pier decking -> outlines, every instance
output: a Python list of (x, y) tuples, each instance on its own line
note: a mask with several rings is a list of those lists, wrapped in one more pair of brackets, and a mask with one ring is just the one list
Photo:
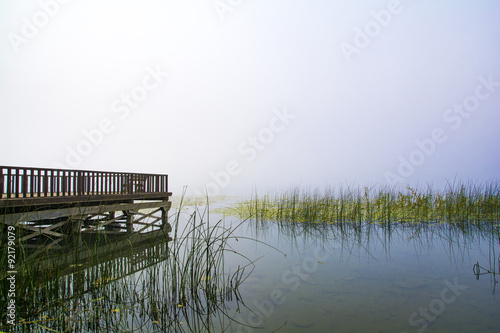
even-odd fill
[(41, 244), (55, 246), (65, 239), (73, 239), (87, 233), (116, 234), (127, 234), (169, 228), (167, 213), (171, 205), (169, 199), (172, 193), (168, 191), (168, 175), (154, 174), (75, 170), (0, 166), (0, 225), (17, 227), (20, 233), (18, 240), (28, 247), (37, 247)]

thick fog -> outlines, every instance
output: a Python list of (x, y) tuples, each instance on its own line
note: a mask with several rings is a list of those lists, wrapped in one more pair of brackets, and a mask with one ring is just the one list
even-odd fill
[(178, 195), (186, 184), (191, 193), (240, 194), (299, 186), (313, 188), (328, 185), (370, 186), (443, 185), (450, 180), (481, 182), (498, 179), (500, 167), (500, 60), (500, 2), (493, 0), (472, 1), (466, 0), (417, 1), (243, 0), (106, 0), (66, 0), (14, 1), (0, 0), (0, 165), (169, 174), (170, 189)]

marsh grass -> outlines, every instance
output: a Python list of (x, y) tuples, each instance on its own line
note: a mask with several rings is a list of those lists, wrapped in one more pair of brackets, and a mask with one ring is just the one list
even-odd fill
[[(238, 227), (225, 227), (222, 221), (210, 221), (207, 207), (204, 212), (196, 208), (190, 214), (182, 213), (182, 199), (177, 213), (169, 218), (171, 224), (173, 218), (173, 239), (166, 233), (151, 240), (146, 240), (146, 244), (128, 244), (124, 253), (116, 254), (123, 249), (113, 248), (113, 242), (97, 243), (86, 247), (87, 254), (84, 260), (81, 255), (82, 248), (71, 249), (71, 253), (58, 256), (46, 251), (30, 257), (20, 243), (17, 249), (16, 304), (16, 326), (9, 325), (6, 321), (6, 305), (7, 295), (5, 247), (1, 247), (0, 276), (3, 283), (0, 292), (2, 307), (0, 311), (0, 331), (33, 332), (154, 332), (179, 331), (183, 332), (226, 331), (236, 324), (231, 318), (229, 303), (238, 307), (242, 300), (237, 289), (253, 269), (253, 262), (231, 247), (229, 243)], [(232, 266), (226, 266), (225, 259), (229, 256), (233, 257)], [(102, 246), (108, 246), (110, 257), (103, 255)], [(70, 264), (60, 258), (73, 256)]]
[(480, 185), (457, 183), (449, 184), (443, 191), (435, 191), (430, 187), (424, 190), (407, 187), (403, 190), (342, 187), (336, 190), (328, 188), (323, 191), (317, 189), (312, 191), (302, 190), (298, 188), (284, 193), (274, 194), (268, 194), (260, 197), (256, 195), (249, 200), (241, 202), (226, 211), (226, 213), (236, 214), (244, 218), (250, 218), (283, 222), (310, 222), (314, 223), (363, 222), (381, 223), (394, 222), (412, 223), (427, 222), (469, 223), (500, 221), (500, 183), (494, 182)]

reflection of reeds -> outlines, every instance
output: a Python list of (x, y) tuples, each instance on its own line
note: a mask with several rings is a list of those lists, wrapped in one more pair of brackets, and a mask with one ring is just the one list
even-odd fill
[[(111, 243), (94, 245), (86, 249), (88, 257), (83, 260), (79, 249), (73, 249), (74, 257), (72, 263), (61, 264), (57, 257), (45, 260), (44, 254), (36, 258), (25, 256), (22, 247), (18, 249), (16, 285), (16, 325), (12, 326), (6, 322), (6, 305), (0, 308), (0, 331), (35, 332), (104, 332), (143, 331), (153, 332), (180, 331), (214, 331), (223, 331), (234, 325), (225, 302), (241, 302), (238, 287), (248, 275), (253, 263), (247, 258), (233, 250), (228, 243), (236, 229), (225, 228), (220, 221), (212, 224), (206, 212), (195, 211), (186, 218), (179, 213), (174, 218), (174, 239), (170, 238), (168, 234), (158, 235), (139, 244), (133, 243), (123, 246), (127, 249), (118, 255), (116, 251), (123, 251)], [(4, 253), (6, 249), (2, 247), (0, 276), (2, 280), (0, 295), (3, 304), (7, 300), (6, 265)], [(241, 265), (236, 267), (226, 267), (224, 259), (229, 255), (234, 256)], [(104, 257), (101, 246), (108, 246), (107, 252), (113, 253), (114, 258)]]
[(444, 191), (434, 191), (429, 188), (424, 191), (408, 187), (403, 190), (387, 189), (383, 190), (343, 188), (336, 190), (329, 188), (321, 192), (317, 190), (310, 192), (297, 189), (284, 193), (274, 195), (256, 196), (249, 200), (239, 204), (235, 210), (241, 217), (251, 217), (260, 220), (269, 220), (287, 222), (327, 222), (331, 223), (364, 221), (383, 222), (424, 222), (435, 221), (455, 223), (460, 222), (473, 222), (496, 221), (500, 220), (500, 183), (493, 182), (481, 185), (471, 184), (449, 184)]
[(474, 266), (474, 272), (488, 273), (492, 279), (492, 286), (495, 291), (497, 276), (489, 272), (498, 272), (500, 268), (500, 257), (497, 250), (500, 237), (500, 230), (498, 222), (466, 223), (442, 223), (430, 222), (418, 223), (361, 221), (356, 222), (342, 221), (333, 223), (302, 222), (271, 220), (264, 220), (250, 219), (248, 225), (250, 230), (259, 238), (263, 239), (276, 232), (275, 241), (282, 242), (286, 244), (296, 244), (295, 248), (300, 249), (300, 243), (303, 247), (320, 249), (324, 253), (340, 253), (343, 258), (370, 258), (378, 260), (374, 252), (383, 249), (386, 257), (391, 257), (391, 248), (396, 244), (405, 244), (414, 249), (417, 256), (434, 247), (445, 248), (449, 261), (460, 265), (469, 260), (474, 249), (480, 249), (488, 254), (489, 262), (483, 262), (484, 266)]

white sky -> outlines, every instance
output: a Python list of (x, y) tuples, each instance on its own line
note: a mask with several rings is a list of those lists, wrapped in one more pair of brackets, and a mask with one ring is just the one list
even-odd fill
[[(253, 0), (139, 0), (51, 0), (31, 1), (0, 0), (0, 165), (161, 173), (169, 173), (171, 190), (178, 194), (186, 184), (192, 192), (201, 191), (207, 184), (210, 193), (250, 193), (253, 187), (260, 189), (318, 186), (328, 184), (387, 185), (396, 179), (399, 186), (430, 183), (438, 187), (455, 178), (480, 182), (499, 178), (500, 107), (500, 85), (485, 87), (478, 78), (500, 83), (500, 2), (494, 0), (386, 1), (364, 0)], [(474, 111), (458, 113), (447, 109), (465, 103)], [(133, 109), (121, 99), (133, 92), (137, 99)], [(359, 30), (372, 34), (366, 46)], [(149, 76), (151, 71), (160, 71), (159, 83)], [(341, 49), (358, 47), (349, 58)], [(438, 131), (437, 143), (429, 144), (433, 131)], [(284, 121), (276, 118), (276, 112), (291, 115)], [(91, 143), (84, 131), (95, 133)], [(106, 133), (94, 130), (101, 125)], [(425, 144), (418, 148), (416, 139)]]

